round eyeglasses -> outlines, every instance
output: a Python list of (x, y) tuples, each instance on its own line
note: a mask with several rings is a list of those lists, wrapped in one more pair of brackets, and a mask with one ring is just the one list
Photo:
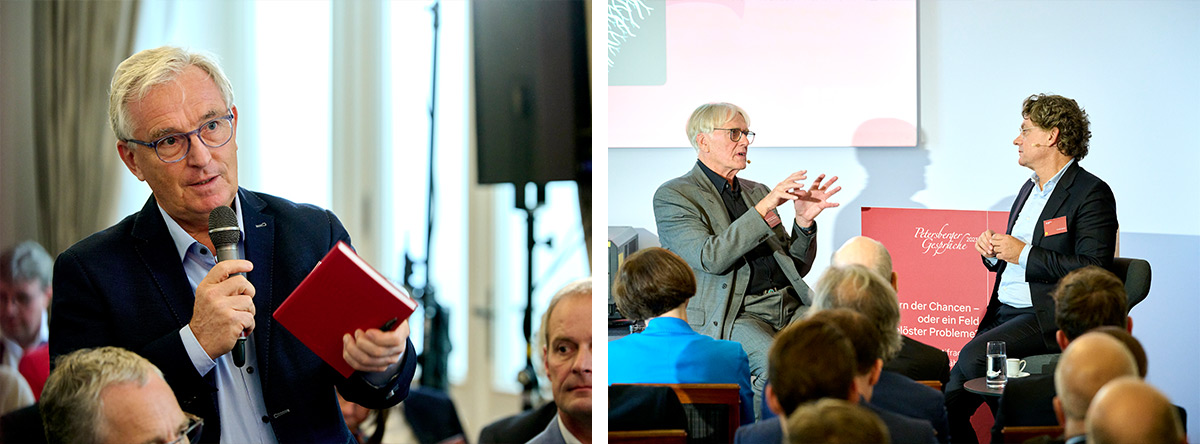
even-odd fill
[(173, 163), (178, 162), (186, 157), (190, 151), (191, 137), (194, 133), (204, 145), (211, 148), (217, 148), (223, 146), (231, 140), (234, 132), (232, 124), (233, 116), (230, 111), (230, 114), (204, 122), (199, 128), (190, 132), (169, 134), (159, 138), (152, 142), (146, 142), (130, 139), (124, 141), (152, 148), (154, 149), (158, 158), (165, 163)]
[(740, 141), (743, 134), (747, 135), (747, 144), (753, 143), (756, 133), (752, 131), (744, 130), (737, 128), (713, 128), (713, 130), (723, 130), (728, 131), (731, 141), (736, 142)]
[(203, 419), (197, 416), (185, 412), (188, 421), (179, 431), (175, 440), (168, 444), (181, 444), (198, 443), (202, 431), (203, 423)]

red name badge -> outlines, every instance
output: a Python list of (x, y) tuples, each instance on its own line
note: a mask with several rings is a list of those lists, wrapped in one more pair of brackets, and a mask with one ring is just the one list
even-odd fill
[(1060, 217), (1043, 221), (1044, 227), (1044, 237), (1047, 237), (1068, 232), (1067, 227), (1066, 216)]

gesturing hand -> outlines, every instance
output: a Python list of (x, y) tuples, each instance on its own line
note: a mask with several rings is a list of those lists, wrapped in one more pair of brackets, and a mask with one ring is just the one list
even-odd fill
[(778, 184), (768, 193), (768, 195), (755, 204), (755, 208), (761, 216), (766, 217), (769, 212), (785, 202), (799, 198), (795, 193), (796, 189), (803, 187), (802, 181), (806, 179), (806, 170), (802, 170), (793, 173)]
[(994, 231), (989, 229), (982, 233), (977, 239), (975, 247), (977, 251), (985, 258), (996, 258), (996, 253), (991, 242), (992, 236), (996, 234)]
[(991, 244), (995, 253), (995, 257), (1013, 264), (1019, 264), (1020, 255), (1026, 244), (1024, 241), (1012, 236), (1004, 234), (993, 234), (991, 238)]
[(806, 228), (811, 226), (814, 219), (825, 209), (839, 206), (840, 203), (829, 202), (829, 198), (841, 190), (840, 186), (831, 188), (838, 179), (836, 175), (827, 182), (822, 183), (826, 175), (821, 173), (807, 190), (799, 190), (795, 193), (798, 198), (794, 202), (797, 225)]
[(217, 263), (196, 287), (193, 314), (189, 324), (193, 333), (204, 350), (212, 360), (230, 351), (243, 330), (252, 331), (255, 325), (255, 306), (252, 298), (256, 292), (253, 286), (244, 276), (233, 274), (250, 272), (253, 268), (252, 262), (244, 260), (225, 260)]
[(406, 319), (391, 331), (385, 332), (379, 329), (356, 330), (353, 335), (347, 333), (343, 338), (343, 357), (350, 366), (356, 370), (367, 372), (377, 372), (386, 370), (388, 366), (398, 362), (406, 347), (406, 340), (409, 335), (409, 323)]

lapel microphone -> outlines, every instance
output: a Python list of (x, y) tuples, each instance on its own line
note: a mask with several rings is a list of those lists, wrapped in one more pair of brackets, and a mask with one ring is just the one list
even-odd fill
[[(228, 260), (240, 259), (241, 255), (238, 246), (241, 235), (241, 231), (238, 227), (236, 214), (230, 206), (219, 206), (210, 212), (209, 221), (209, 234), (215, 248), (218, 262)], [(245, 347), (247, 332), (243, 330), (231, 351), (234, 363), (238, 368), (245, 365)], [(245, 273), (235, 273), (235, 275), (245, 276)]]

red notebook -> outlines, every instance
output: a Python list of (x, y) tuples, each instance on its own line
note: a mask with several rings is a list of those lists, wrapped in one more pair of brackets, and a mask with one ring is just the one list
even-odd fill
[(274, 313), (274, 318), (309, 348), (345, 377), (349, 377), (354, 370), (343, 358), (343, 335), (361, 329), (381, 328), (395, 317), (397, 324), (408, 318), (417, 307), (416, 301), (376, 271), (343, 242), (339, 242), (317, 265)]

